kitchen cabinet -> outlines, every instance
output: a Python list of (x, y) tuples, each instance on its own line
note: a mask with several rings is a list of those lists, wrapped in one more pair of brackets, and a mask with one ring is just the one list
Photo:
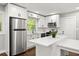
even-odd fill
[(40, 16), (34, 13), (28, 12), (28, 17), (32, 17), (38, 19), (39, 17)]
[[(29, 12), (28, 13), (28, 19), (30, 17), (35, 19), (36, 21), (36, 32), (39, 33), (43, 32), (47, 29), (47, 25), (46, 20), (44, 16), (40, 16), (40, 15)], [(45, 29), (45, 30), (44, 31), (44, 29)]]
[(40, 33), (44, 33), (44, 32), (48, 31), (47, 22), (45, 17), (41, 16), (40, 17), (37, 21), (36, 28), (36, 32)]
[(41, 16), (40, 16), (37, 23), (37, 27), (40, 28), (46, 28), (47, 27), (46, 22), (46, 21), (45, 17)]
[(59, 26), (60, 28), (59, 19), (59, 15), (50, 15), (52, 16), (48, 16), (46, 17), (47, 23), (50, 23), (53, 22), (51, 23), (56, 22), (58, 28)]
[[(28, 40), (30, 41), (28, 42), (35, 43), (36, 47), (36, 56), (60, 56), (60, 47), (58, 47), (58, 43), (60, 43), (60, 40), (61, 41), (67, 37), (60, 35), (62, 36), (58, 36), (57, 38), (52, 38), (52, 36), (44, 37), (45, 38), (40, 38), (32, 40)], [(58, 42), (58, 41), (59, 41), (59, 42)]]
[(34, 44), (29, 42), (29, 40), (33, 39), (32, 38), (32, 35), (30, 34), (29, 36), (27, 33), (27, 49), (31, 48), (35, 45)]
[(27, 19), (27, 10), (28, 9), (24, 8), (11, 4), (6, 5), (8, 6), (8, 10), (9, 16), (13, 17), (17, 17)]

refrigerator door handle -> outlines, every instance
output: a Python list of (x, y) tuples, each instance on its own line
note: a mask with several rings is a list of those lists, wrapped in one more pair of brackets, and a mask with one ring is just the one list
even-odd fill
[(14, 31), (26, 31), (26, 29), (14, 29)]

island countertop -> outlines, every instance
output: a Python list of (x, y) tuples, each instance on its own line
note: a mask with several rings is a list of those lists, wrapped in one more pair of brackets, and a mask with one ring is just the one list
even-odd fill
[(60, 47), (62, 47), (60, 48), (68, 51), (74, 52), (79, 54), (79, 40), (71, 39), (66, 39), (65, 41), (61, 41), (58, 45)]
[(64, 40), (62, 39), (67, 37), (65, 36), (57, 36), (56, 38), (52, 38), (52, 36), (47, 36), (49, 37), (45, 37), (36, 39), (29, 40), (30, 42), (40, 45), (49, 47), (47, 46), (49, 46), (55, 43), (60, 40)]

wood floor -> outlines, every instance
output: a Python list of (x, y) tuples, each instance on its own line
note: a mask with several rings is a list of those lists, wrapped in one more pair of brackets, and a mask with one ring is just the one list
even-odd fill
[[(36, 56), (36, 48), (35, 47), (30, 49), (29, 49), (26, 51), (16, 55), (17, 56)], [(70, 51), (68, 56), (79, 56), (79, 54), (73, 53), (71, 52)], [(4, 52), (5, 53), (1, 53), (0, 56), (6, 56), (8, 55)]]
[(36, 48), (35, 47), (30, 49), (29, 49), (26, 51), (20, 54), (16, 55), (17, 56), (35, 56), (36, 54)]
[[(18, 55), (16, 56), (36, 56), (36, 48), (34, 48), (36, 47), (32, 48), (26, 51), (25, 52)], [(70, 52), (69, 53), (68, 57), (69, 56), (79, 56), (79, 54)]]

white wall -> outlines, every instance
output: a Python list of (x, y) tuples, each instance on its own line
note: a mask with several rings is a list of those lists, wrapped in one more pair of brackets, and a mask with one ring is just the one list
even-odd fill
[[(69, 34), (66, 36), (70, 36), (71, 39), (76, 39), (77, 35), (76, 37), (76, 27), (78, 23), (75, 23), (79, 21), (79, 16), (78, 18), (79, 12), (77, 12), (79, 11), (75, 12), (63, 14), (60, 15), (60, 25), (62, 29), (65, 29), (63, 30), (67, 33), (65, 34)], [(66, 24), (67, 21), (65, 20), (69, 20), (70, 21)], [(67, 27), (67, 28), (66, 30), (65, 27)], [(71, 26), (71, 24), (72, 24), (72, 25)], [(68, 25), (69, 26), (67, 26), (67, 25)]]
[(6, 34), (5, 39), (6, 37), (5, 44), (5, 49), (7, 54), (9, 55), (9, 19), (8, 10), (8, 6), (6, 4), (5, 9), (5, 32)]
[(0, 6), (0, 15), (1, 13), (3, 17), (2, 20), (3, 18), (2, 23), (2, 31), (0, 33), (0, 53), (4, 51), (6, 51), (5, 46), (6, 45), (5, 42), (6, 38), (5, 40), (5, 33), (6, 35), (5, 30), (6, 30), (5, 27), (5, 18), (4, 20), (5, 16), (5, 10), (4, 6)]
[(79, 40), (79, 13), (78, 11), (76, 18), (77, 19), (76, 22), (76, 39)]
[(1, 33), (0, 31), (0, 52), (5, 51), (9, 56), (9, 23), (8, 10), (7, 6), (2, 6), (4, 7), (0, 6), (0, 12), (3, 12), (3, 18), (2, 25), (2, 29), (3, 29)]

